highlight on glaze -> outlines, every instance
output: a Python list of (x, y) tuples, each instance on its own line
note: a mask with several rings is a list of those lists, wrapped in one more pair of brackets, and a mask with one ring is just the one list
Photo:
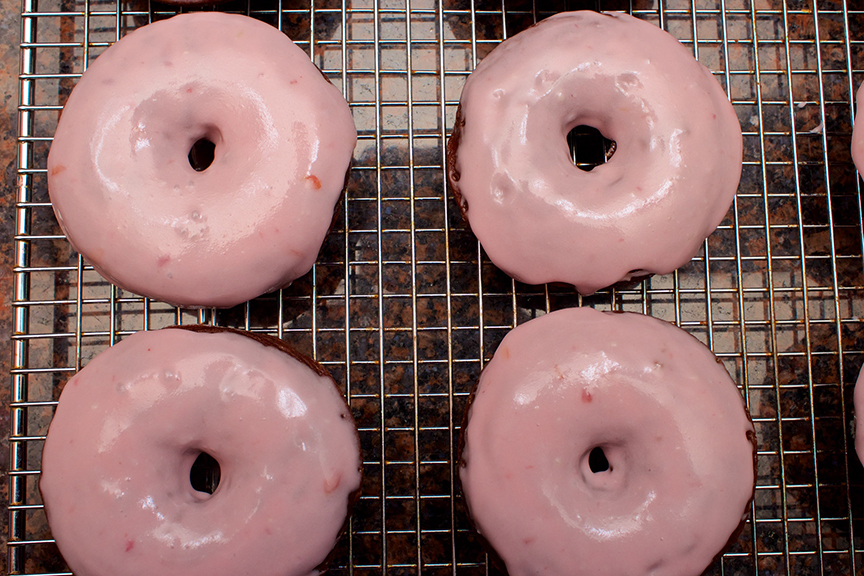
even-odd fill
[(743, 524), (754, 492), (755, 433), (738, 389), (709, 349), (687, 333), (661, 320), (633, 313), (606, 313), (587, 308), (559, 310), (527, 322), (508, 333), (481, 374), (466, 419), (459, 477), (475, 527), (502, 558), (510, 575), (698, 576), (722, 550)]
[[(742, 134), (735, 112), (716, 79), (675, 38), (653, 25), (624, 14), (603, 14), (588, 11), (557, 14), (503, 42), (481, 61), (463, 88), (456, 129), (448, 145), (448, 173), (469, 224), (493, 262), (511, 276), (526, 283), (567, 282), (584, 295), (634, 276), (668, 273), (686, 263), (725, 216), (737, 190), (742, 164)], [(579, 125), (591, 126), (616, 143), (616, 151), (607, 163), (585, 172), (572, 165), (566, 141), (568, 132)]]
[[(337, 88), (329, 83), (301, 49), (275, 27), (245, 16), (216, 13), (188, 13), (152, 23), (125, 36), (96, 59), (72, 91), (61, 117), (48, 158), (48, 185), (55, 213), (71, 244), (106, 278), (127, 290), (178, 305), (229, 307), (288, 284), (311, 268), (328, 231), (342, 191), (356, 141), (356, 131), (348, 105)], [(213, 157), (196, 159), (197, 144), (209, 147)]]
[[(45, 442), (40, 486), (51, 531), (64, 558), (76, 576), (210, 576), (217, 574), (268, 576), (307, 576), (315, 573), (335, 544), (361, 480), (359, 438), (350, 411), (334, 382), (321, 368), (237, 332), (199, 333), (177, 328), (135, 333), (96, 357), (66, 384)], [(220, 478), (212, 494), (195, 488), (190, 479), (193, 463), (204, 452), (219, 462)]]

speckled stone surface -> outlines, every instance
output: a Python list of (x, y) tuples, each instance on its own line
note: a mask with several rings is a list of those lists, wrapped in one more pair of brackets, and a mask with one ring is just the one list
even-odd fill
[[(518, 285), (490, 264), (444, 190), (442, 133), (450, 128), (464, 77), (503, 37), (531, 25), (535, 4), (538, 18), (580, 4), (563, 0), (504, 0), (479, 0), (411, 0), (412, 76), (408, 82), (406, 0), (315, 0), (315, 25), (309, 26), (309, 0), (235, 0), (221, 6), (277, 24), (276, 7), (285, 9), (279, 24), (307, 50), (314, 39), (314, 59), (347, 94), (360, 134), (346, 199), (312, 273), (289, 289), (216, 314), (179, 311), (113, 289), (90, 270), (81, 273), (81, 341), (68, 336), (30, 340), (29, 367), (47, 370), (30, 376), (28, 400), (56, 400), (75, 362), (85, 364), (122, 332), (201, 320), (277, 334), (327, 365), (349, 395), (366, 461), (362, 499), (355, 511), (350, 534), (338, 544), (333, 574), (383, 574), (453, 575), (487, 575), (485, 554), (467, 520), (453, 470), (463, 406), (480, 371), (510, 327), (552, 309), (580, 305), (637, 311), (680, 324), (716, 351), (748, 399), (759, 442), (758, 489), (750, 521), (728, 556), (708, 569), (707, 574), (847, 574), (864, 566), (864, 468), (844, 446), (851, 443), (853, 382), (864, 360), (864, 281), (859, 179), (849, 157), (851, 84), (858, 85), (864, 65), (864, 46), (853, 42), (848, 58), (841, 41), (816, 46), (815, 37), (864, 39), (864, 11), (850, 13), (846, 30), (840, 1), (819, 0), (818, 32), (811, 2), (802, 0), (609, 0), (603, 9), (634, 9), (656, 25), (661, 4), (666, 29), (684, 40), (699, 32), (699, 56), (729, 92), (745, 134), (744, 169), (735, 207), (693, 260), (674, 274), (654, 278), (627, 290), (604, 291), (583, 300), (566, 287)], [(33, 239), (29, 332), (75, 334), (78, 259), (63, 239)], [(0, 0), (4, 94), (2, 158), (4, 169), (0, 327), (8, 335), (12, 220), (20, 7)], [(40, 16), (39, 41), (51, 46), (39, 51), (38, 72), (70, 74), (82, 67), (83, 17)], [(90, 58), (115, 39), (118, 20), (127, 29), (146, 23), (147, 0), (121, 1), (122, 19), (113, 0), (88, 0)], [(27, 545), (25, 574), (66, 569), (53, 544)], [(37, 103), (62, 105), (75, 82), (65, 77), (36, 82)], [(49, 236), (59, 232), (49, 207), (33, 208), (32, 234)], [(85, 0), (39, 0), (39, 11), (84, 12)], [(51, 538), (42, 510), (27, 512), (27, 537)], [(28, 410), (28, 434), (44, 434), (52, 411), (38, 407)], [(44, 109), (34, 120), (36, 136), (51, 137), (58, 112)], [(38, 469), (41, 441), (27, 441), (28, 469)], [(34, 145), (33, 167), (43, 168), (48, 144)], [(35, 176), (33, 200), (47, 201), (44, 177)], [(27, 483), (27, 503), (39, 503), (35, 474)], [(9, 344), (1, 338), (0, 362), (8, 375)], [(153, 17), (167, 17), (169, 8), (153, 3)], [(0, 446), (0, 461), (5, 467), (9, 448)], [(8, 404), (9, 377), (0, 388)], [(783, 44), (788, 36), (790, 75)], [(3, 410), (4, 441), (9, 415)], [(0, 518), (5, 538), (7, 514)]]

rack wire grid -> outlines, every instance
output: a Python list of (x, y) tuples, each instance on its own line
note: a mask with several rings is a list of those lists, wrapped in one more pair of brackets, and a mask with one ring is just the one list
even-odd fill
[[(335, 574), (483, 574), (495, 571), (470, 527), (458, 489), (455, 455), (463, 409), (472, 385), (507, 330), (546, 311), (577, 305), (647, 313), (680, 325), (711, 347), (737, 381), (754, 420), (758, 439), (757, 489), (745, 528), (733, 547), (707, 570), (708, 574), (863, 574), (861, 468), (853, 449), (852, 386), (864, 358), (861, 185), (849, 154), (855, 89), (864, 76), (864, 3), (838, 0), (615, 0), (586, 7), (628, 12), (664, 28), (688, 46), (730, 95), (744, 132), (744, 168), (737, 197), (725, 220), (689, 264), (670, 275), (656, 276), (630, 289), (610, 289), (584, 299), (566, 287), (521, 285), (490, 264), (450, 197), (444, 169), (445, 145), (465, 79), (478, 62), (503, 39), (558, 11), (586, 6), (555, 0), (258, 0), (223, 4), (221, 10), (245, 13), (277, 26), (297, 42), (348, 98), (359, 132), (354, 169), (338, 219), (312, 272), (286, 289), (230, 310), (181, 310), (127, 293), (105, 282), (72, 251), (56, 224), (47, 194), (45, 161), (61, 107), (86, 64), (130, 30), (176, 13), (172, 7), (140, 0), (22, 0), (19, 151), (10, 450), (9, 574), (68, 574), (46, 524), (38, 489), (41, 448), (62, 384), (96, 354), (133, 331), (200, 321), (269, 333), (288, 340), (327, 366), (342, 385), (360, 428), (365, 477), (362, 495), (330, 568)], [(573, 137), (574, 162), (598, 155), (595, 137), (590, 152)]]

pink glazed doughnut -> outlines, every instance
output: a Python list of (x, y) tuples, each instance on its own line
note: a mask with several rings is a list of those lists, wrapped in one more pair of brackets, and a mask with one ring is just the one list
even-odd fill
[(658, 319), (631, 313), (603, 313), (586, 307), (553, 312), (514, 328), (505, 338), (482, 373), (467, 414), (460, 460), (460, 480), (476, 529), (498, 553), (511, 576), (544, 575), (555, 576), (698, 576), (726, 546), (731, 544), (743, 526), (755, 488), (755, 432), (737, 388), (711, 351), (687, 333)]
[(853, 126), (853, 131), (851, 147), (851, 152), (856, 168), (860, 174), (864, 168), (864, 124), (864, 115), (862, 115), (862, 107), (864, 107), (864, 83), (858, 89), (856, 93), (856, 109), (855, 122)]
[[(321, 366), (294, 351), (278, 339), (209, 326), (136, 333), (99, 355), (65, 385), (44, 446), (40, 486), (50, 527), (61, 553), (76, 576), (304, 576), (315, 574), (337, 542), (361, 483), (359, 438), (351, 413), (335, 383)], [(189, 470), (202, 451), (216, 459), (222, 475), (213, 494), (193, 489)]]
[[(688, 261), (725, 216), (737, 190), (742, 164), (742, 134), (735, 112), (717, 81), (679, 42), (658, 27), (624, 14), (603, 14), (588, 11), (556, 14), (502, 43), (483, 59), (465, 83), (453, 135), (448, 143), (448, 175), (462, 212), (493, 263), (511, 276), (525, 283), (566, 282), (586, 295), (620, 281), (671, 272)], [(593, 126), (618, 145), (609, 162), (586, 173), (572, 164), (565, 139), (570, 130), (579, 125)]]
[(854, 391), (853, 401), (855, 412), (855, 448), (859, 461), (864, 462), (864, 366), (859, 372)]
[[(108, 49), (90, 66), (73, 91), (63, 111), (48, 158), (48, 185), (56, 216), (70, 243), (106, 278), (127, 290), (178, 305), (229, 307), (289, 284), (311, 268), (333, 219), (334, 209), (344, 187), (357, 135), (348, 105), (338, 90), (325, 79), (306, 54), (277, 29), (249, 17), (219, 13), (190, 13), (159, 21), (132, 32)], [(202, 138), (216, 144), (212, 164), (202, 171), (194, 170), (189, 159), (190, 149)]]

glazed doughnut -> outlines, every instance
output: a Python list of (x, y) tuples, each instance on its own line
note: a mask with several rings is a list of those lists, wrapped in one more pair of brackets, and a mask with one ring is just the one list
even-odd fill
[(861, 113), (864, 102), (864, 91), (862, 91), (864, 84), (858, 87), (856, 94), (856, 109), (855, 122), (853, 126), (853, 131), (851, 147), (851, 152), (854, 164), (859, 173), (864, 169), (864, 126), (861, 125), (864, 121), (864, 117)]
[[(274, 27), (245, 16), (209, 12), (183, 14), (142, 27), (121, 39), (96, 59), (73, 90), (62, 113), (48, 159), (48, 185), (56, 216), (69, 241), (105, 278), (130, 291), (178, 305), (228, 307), (291, 283), (311, 268), (334, 217), (334, 209), (344, 187), (357, 135), (346, 100), (298, 47)], [(201, 139), (214, 144), (212, 163), (201, 172), (193, 168), (188, 155)]]
[[(601, 14), (586, 11), (557, 14), (505, 41), (480, 62), (463, 89), (454, 132), (448, 143), (448, 175), (461, 210), (492, 262), (515, 279), (528, 283), (566, 282), (585, 295), (623, 280), (670, 272), (687, 262), (724, 217), (736, 193), (742, 165), (742, 135), (735, 112), (717, 81), (677, 40), (657, 27), (624, 14)], [(566, 139), (571, 128), (588, 124), (617, 143), (610, 161), (586, 173), (570, 161)]]
[(160, 0), (165, 3), (176, 6), (184, 7), (201, 6), (215, 5), (222, 4), (228, 0)]
[[(212, 576), (216, 575), (295, 576), (315, 575), (340, 535), (361, 481), (358, 433), (345, 400), (324, 369), (275, 338), (210, 327), (138, 332), (99, 355), (65, 385), (45, 442), (40, 485), (48, 521), (62, 555), (76, 576)], [(203, 451), (219, 463), (221, 478), (212, 494), (192, 488), (190, 468)]]
[(859, 372), (854, 391), (853, 401), (855, 412), (855, 419), (856, 423), (855, 430), (855, 448), (860, 462), (864, 463), (864, 366)]
[(657, 319), (632, 313), (603, 313), (587, 307), (553, 312), (514, 328), (504, 339), (482, 373), (467, 414), (460, 460), (460, 480), (475, 528), (497, 552), (511, 575), (698, 576), (738, 534), (754, 493), (755, 433), (738, 389), (710, 351), (688, 333)]

